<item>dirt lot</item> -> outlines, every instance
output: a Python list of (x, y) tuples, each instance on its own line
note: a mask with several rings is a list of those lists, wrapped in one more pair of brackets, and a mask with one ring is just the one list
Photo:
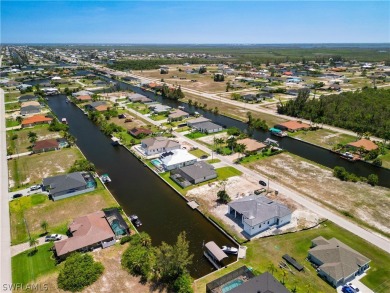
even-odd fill
[[(127, 246), (116, 245), (106, 249), (96, 251), (92, 253), (96, 261), (101, 261), (105, 269), (103, 275), (93, 284), (82, 291), (84, 293), (107, 292), (135, 292), (139, 293), (160, 292), (166, 292), (166, 290), (154, 287), (150, 283), (142, 284), (139, 277), (134, 277), (124, 270), (121, 266), (120, 260), (123, 253)], [(57, 288), (57, 279), (58, 273), (53, 273), (53, 274), (45, 276), (39, 279), (37, 283), (44, 284), (48, 284), (48, 292), (67, 292)]]
[[(243, 230), (232, 218), (226, 215), (228, 212), (228, 206), (224, 204), (217, 204), (217, 192), (223, 189), (223, 182), (215, 182), (210, 184), (202, 186), (189, 190), (186, 196), (197, 201), (200, 205), (201, 210), (205, 211), (210, 214), (219, 218), (230, 231), (234, 231), (239, 237), (247, 237), (247, 235), (242, 234)], [(294, 202), (281, 194), (275, 196), (273, 192), (270, 192), (267, 196), (272, 199), (287, 205), (293, 212), (291, 222), (277, 230), (273, 229), (268, 230), (255, 236), (255, 238), (262, 237), (273, 234), (278, 233), (297, 231), (309, 227), (315, 226), (320, 220), (319, 216)], [(232, 200), (235, 200), (253, 194), (254, 190), (259, 189), (259, 184), (250, 177), (242, 176), (235, 176), (228, 179), (225, 187), (226, 191), (230, 196)]]
[(332, 170), (324, 167), (320, 167), (291, 154), (284, 153), (277, 156), (264, 159), (258, 162), (249, 163), (247, 166), (269, 176), (281, 182), (290, 188), (298, 191), (328, 205), (329, 206), (345, 213), (349, 213), (353, 218), (358, 219), (360, 223), (364, 222), (386, 233), (390, 233), (389, 211), (390, 209), (390, 190), (383, 187), (373, 187), (365, 183), (343, 182), (333, 176)]
[[(209, 75), (197, 74), (193, 74), (187, 73), (184, 71), (199, 67), (199, 65), (195, 65), (186, 67), (182, 66), (172, 65), (171, 64), (170, 69), (168, 74), (160, 74), (159, 70), (134, 71), (135, 74), (140, 75), (146, 77), (158, 79), (164, 79), (164, 81), (171, 84), (180, 85), (187, 88), (195, 90), (199, 90), (212, 93), (221, 92), (225, 92), (227, 82), (233, 83), (235, 76), (229, 76), (225, 75), (225, 81), (221, 82), (214, 82), (212, 73)], [(247, 87), (244, 83), (240, 83), (243, 87)], [(178, 67), (182, 69), (181, 72), (176, 68)], [(192, 80), (196, 80), (196, 82), (192, 82)], [(184, 78), (186, 79), (179, 79)]]
[(213, 145), (214, 143), (214, 138), (216, 139), (221, 138), (226, 139), (228, 136), (229, 135), (225, 132), (220, 133), (214, 134), (199, 138), (197, 140), (201, 141), (209, 145)]
[(338, 144), (346, 144), (352, 142), (356, 140), (356, 136), (346, 135), (348, 134), (337, 133), (333, 131), (325, 129), (321, 129), (314, 131), (300, 131), (291, 135), (298, 138), (311, 143), (330, 149)]
[(8, 160), (9, 178), (9, 187), (11, 188), (15, 186), (40, 183), (44, 177), (51, 176), (66, 172), (73, 164), (78, 159), (82, 157), (80, 152), (77, 148), (71, 147), (73, 148), (66, 148), (56, 151), (52, 151), (44, 153), (30, 155), (21, 157), (16, 159)]

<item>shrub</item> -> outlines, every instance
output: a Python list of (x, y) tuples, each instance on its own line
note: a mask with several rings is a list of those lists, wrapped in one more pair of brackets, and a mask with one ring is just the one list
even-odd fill
[(125, 236), (120, 239), (120, 244), (122, 245), (130, 241), (131, 240), (131, 236), (129, 235)]
[(373, 164), (376, 166), (380, 166), (378, 167), (382, 166), (382, 160), (379, 158), (377, 158), (373, 160)]
[(173, 291), (179, 293), (192, 293), (193, 291), (191, 284), (192, 284), (192, 279), (188, 273), (187, 273), (180, 275), (175, 281), (173, 285)]
[(103, 265), (99, 262), (95, 262), (92, 256), (88, 254), (75, 253), (70, 256), (67, 259), (64, 266), (60, 271), (57, 281), (58, 287), (64, 290), (74, 292), (79, 291), (95, 282), (101, 275), (103, 273), (104, 269)]
[(217, 196), (219, 201), (226, 204), (227, 203), (231, 201), (231, 198), (230, 197), (225, 190), (220, 190), (219, 192), (218, 190)]
[(379, 181), (378, 176), (374, 174), (370, 174), (367, 178), (367, 183), (373, 186), (377, 185)]

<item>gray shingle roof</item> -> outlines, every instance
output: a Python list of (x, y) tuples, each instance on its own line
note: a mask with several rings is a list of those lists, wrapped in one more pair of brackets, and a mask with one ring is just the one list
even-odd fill
[(285, 287), (269, 273), (267, 272), (262, 274), (251, 279), (239, 286), (229, 291), (231, 293), (259, 293), (257, 292), (266, 293), (289, 293), (286, 287)]
[(193, 126), (198, 129), (208, 130), (212, 130), (221, 128), (223, 127), (219, 125), (209, 121), (207, 121), (205, 122), (198, 123), (194, 125)]
[(366, 264), (371, 261), (371, 260), (346, 245), (342, 242), (335, 238), (328, 240), (322, 237), (316, 237), (312, 242), (317, 245), (309, 250), (309, 255), (310, 254), (319, 260), (323, 263), (319, 268), (330, 276), (335, 280), (339, 280), (349, 276), (354, 273), (362, 266)]
[(43, 180), (43, 186), (50, 186), (50, 194), (53, 194), (65, 191), (72, 189), (79, 188), (85, 186), (86, 184), (84, 177), (83, 177), (81, 172), (73, 172), (75, 173), (64, 174), (66, 175), (61, 175), (45, 178)]
[(228, 203), (229, 206), (247, 218), (243, 220), (250, 226), (254, 226), (262, 223), (275, 217), (283, 217), (291, 213), (290, 209), (286, 206), (277, 202), (271, 200), (264, 196), (251, 195), (246, 197), (236, 200), (232, 202)]
[(212, 175), (216, 175), (216, 172), (213, 166), (205, 162), (201, 161), (191, 165), (180, 168), (180, 171), (185, 174), (189, 177), (196, 180), (202, 178), (207, 177)]
[(152, 149), (169, 148), (176, 147), (180, 147), (180, 144), (175, 141), (169, 139), (165, 137), (150, 137), (152, 138), (147, 138), (141, 141), (142, 144), (146, 145), (146, 148), (150, 150)]

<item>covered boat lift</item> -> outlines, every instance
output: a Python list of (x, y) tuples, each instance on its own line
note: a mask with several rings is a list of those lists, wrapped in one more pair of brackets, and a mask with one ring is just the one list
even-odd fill
[(205, 249), (204, 255), (214, 266), (216, 269), (220, 269), (223, 266), (221, 262), (224, 259), (228, 257), (228, 256), (214, 241), (210, 241), (204, 245)]

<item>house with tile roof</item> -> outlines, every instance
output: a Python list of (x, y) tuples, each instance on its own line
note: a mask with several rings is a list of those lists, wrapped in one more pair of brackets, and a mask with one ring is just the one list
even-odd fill
[(267, 147), (268, 146), (254, 139), (249, 138), (245, 138), (237, 141), (237, 144), (243, 144), (246, 146), (246, 150), (245, 153), (250, 154), (256, 153)]
[(348, 143), (347, 146), (348, 147), (355, 150), (358, 150), (362, 148), (366, 151), (370, 151), (378, 149), (378, 145), (377, 145), (373, 142), (367, 139), (361, 139), (355, 142)]
[(52, 122), (53, 118), (42, 115), (36, 115), (29, 117), (22, 120), (21, 126), (22, 128), (27, 127), (29, 127), (40, 124), (49, 124)]
[(280, 227), (290, 222), (292, 213), (290, 209), (286, 206), (270, 199), (264, 196), (251, 195), (228, 203), (228, 214), (232, 217), (237, 220), (244, 230), (249, 236), (253, 236), (268, 229), (273, 226)]
[(332, 238), (328, 240), (321, 236), (320, 236), (312, 240), (312, 247), (308, 253), (308, 259), (314, 264), (319, 267), (317, 269), (319, 275), (333, 286), (336, 287), (340, 286), (352, 280), (357, 276), (365, 272), (369, 267), (369, 263), (371, 260), (351, 248), (342, 242), (335, 238)]
[(101, 247), (105, 248), (114, 244), (116, 241), (115, 235), (106, 217), (106, 214), (102, 211), (98, 211), (93, 213), (77, 218), (69, 225), (68, 231), (71, 237), (54, 243), (54, 248), (56, 256), (62, 259), (66, 258), (67, 256), (76, 251), (85, 252), (95, 248)]
[(302, 122), (300, 121), (295, 121), (291, 120), (293, 121), (289, 121), (275, 125), (274, 127), (281, 130), (286, 131), (286, 130), (292, 132), (300, 130), (306, 130), (310, 129), (310, 125)]

